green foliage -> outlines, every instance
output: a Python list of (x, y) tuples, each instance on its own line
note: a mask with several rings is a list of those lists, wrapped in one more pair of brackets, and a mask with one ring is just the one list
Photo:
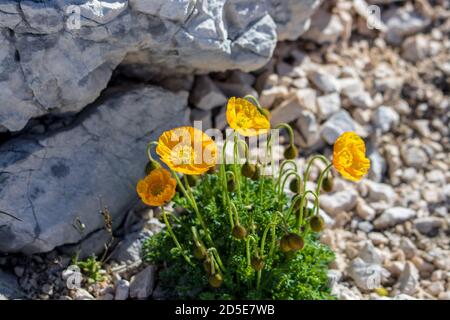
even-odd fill
[(274, 183), (271, 178), (261, 178), (256, 181), (243, 177), (241, 181), (242, 201), (234, 192), (230, 194), (238, 212), (240, 223), (256, 241), (250, 242), (251, 256), (258, 255), (264, 257), (264, 266), (261, 272), (259, 289), (257, 285), (258, 274), (247, 261), (246, 240), (238, 240), (231, 235), (229, 208), (223, 206), (222, 198), (223, 194), (217, 175), (205, 175), (193, 190), (194, 195), (221, 259), (226, 270), (223, 274), (223, 284), (218, 288), (212, 288), (208, 283), (208, 276), (201, 261), (192, 256), (195, 245), (190, 226), (197, 226), (202, 243), (206, 243), (205, 236), (199, 223), (185, 198), (178, 194), (174, 198), (175, 206), (187, 208), (186, 212), (177, 218), (169, 215), (169, 221), (185, 255), (189, 257), (193, 265), (187, 263), (167, 232), (162, 232), (146, 240), (143, 249), (145, 259), (162, 267), (159, 275), (162, 285), (172, 293), (171, 298), (230, 299), (332, 299), (327, 283), (327, 266), (334, 258), (332, 251), (318, 241), (317, 233), (305, 232), (305, 244), (304, 249), (294, 252), (283, 253), (279, 248), (278, 240), (295, 226), (295, 213), (289, 219), (277, 221), (274, 238), (269, 230), (265, 242), (264, 252), (260, 252), (260, 245), (265, 229), (278, 218), (277, 211), (286, 212), (290, 205), (290, 201), (284, 193), (280, 198), (275, 196)]
[(102, 262), (98, 261), (95, 255), (90, 256), (90, 257), (83, 261), (74, 261), (74, 264), (78, 266), (83, 274), (88, 278), (88, 282), (91, 283), (100, 282), (104, 280), (106, 278), (101, 274), (101, 270)]

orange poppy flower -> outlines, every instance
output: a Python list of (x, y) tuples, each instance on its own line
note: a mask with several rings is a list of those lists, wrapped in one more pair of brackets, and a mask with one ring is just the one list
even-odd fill
[(240, 134), (244, 136), (254, 136), (266, 133), (270, 130), (270, 123), (267, 117), (263, 114), (260, 111), (254, 104), (245, 99), (232, 97), (228, 100), (226, 115), (229, 126)]
[(201, 131), (192, 127), (187, 126), (176, 128), (165, 132), (160, 136), (156, 150), (161, 160), (170, 168), (175, 171), (183, 174), (194, 175), (203, 174), (216, 165), (218, 152), (215, 142), (207, 135)]
[(363, 140), (353, 132), (345, 132), (337, 139), (334, 145), (333, 156), (333, 164), (337, 171), (345, 178), (354, 181), (358, 181), (370, 170), (370, 160), (366, 158), (365, 154), (366, 148)]
[(143, 179), (138, 182), (137, 187), (137, 192), (140, 197), (144, 203), (150, 206), (160, 206), (165, 204), (171, 200), (175, 194), (176, 184), (176, 180), (174, 179), (169, 171), (163, 168), (157, 168), (152, 171)]

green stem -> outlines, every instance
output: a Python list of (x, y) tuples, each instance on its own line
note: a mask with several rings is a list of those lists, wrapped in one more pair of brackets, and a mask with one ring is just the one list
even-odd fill
[(258, 110), (261, 114), (264, 114), (262, 110), (263, 110), (263, 109), (260, 104), (258, 100), (259, 99), (257, 99), (252, 95), (247, 95), (243, 98), (249, 100), (252, 100), (256, 106)]
[(256, 239), (251, 235), (247, 237), (246, 242), (246, 251), (247, 263), (249, 267), (251, 264), (251, 258), (250, 245), (250, 241), (256, 242)]
[(214, 247), (212, 247), (208, 249), (208, 252), (211, 252), (213, 255), (215, 259), (215, 260), (224, 274), (226, 271), (219, 254), (216, 248)]
[(299, 181), (301, 184), (301, 179), (300, 175), (296, 172), (290, 172), (284, 177), (283, 182), (280, 187), (278, 191), (279, 195), (280, 198), (282, 194), (283, 194), (285, 186), (287, 182), (287, 180), (290, 176), (295, 175), (296, 178), (300, 180)]
[(324, 162), (324, 164), (328, 166), (330, 163), (328, 159), (325, 156), (321, 155), (315, 155), (309, 160), (305, 171), (304, 172), (303, 183), (304, 181), (304, 186), (303, 190), (306, 190), (306, 185), (309, 178), (311, 166), (315, 160), (319, 159)]
[(260, 289), (260, 285), (262, 274), (262, 270), (258, 270), (260, 271), (257, 271), (257, 285), (256, 289), (258, 290)]
[(191, 229), (192, 234), (193, 234), (194, 241), (198, 247), (199, 245), (200, 247), (201, 243), (200, 239), (198, 235), (197, 228), (194, 226), (192, 226)]
[(323, 181), (325, 177), (325, 175), (327, 175), (332, 166), (331, 162), (321, 173), (319, 176), (319, 177), (316, 189), (316, 194), (319, 195), (320, 193), (321, 188)]
[(264, 257), (265, 242), (267, 237), (267, 234), (269, 230), (270, 229), (277, 224), (275, 223), (277, 222), (273, 222), (267, 226), (264, 231), (262, 236), (260, 248), (261, 256)]
[(234, 203), (232, 203), (231, 201), (230, 206), (234, 212), (235, 216), (235, 220), (236, 219), (235, 221), (237, 225), (238, 224), (239, 226), (240, 222), (239, 215), (236, 207)]
[(223, 202), (224, 208), (228, 206), (228, 204), (230, 201), (227, 189), (226, 165), (226, 149), (228, 141), (229, 136), (227, 136), (224, 142), (224, 144), (222, 148), (222, 162), (220, 165), (220, 171), (219, 173), (222, 186), (222, 190)]
[[(234, 227), (234, 222), (232, 208), (232, 203), (228, 197), (228, 204), (227, 203), (226, 207), (229, 217), (231, 229), (231, 231)], [(228, 175), (231, 175), (235, 181), (236, 179), (234, 173), (231, 171), (226, 171), (226, 177), (228, 180)], [(227, 196), (228, 196), (228, 192), (227, 191)]]
[[(281, 183), (281, 179), (283, 175), (287, 172), (291, 170), (293, 170), (296, 172), (298, 172), (298, 167), (296, 162), (292, 160), (284, 160), (281, 165), (279, 169), (279, 172), (276, 184), (277, 187)], [(290, 164), (294, 166), (294, 168), (286, 169), (288, 170), (283, 170), (284, 168), (287, 164)]]
[(244, 149), (244, 154), (246, 161), (250, 160), (248, 159), (249, 155), (249, 148), (247, 144), (244, 140), (240, 139), (238, 140), (238, 144), (243, 145)]
[(279, 124), (274, 128), (278, 129), (283, 128), (287, 130), (289, 135), (290, 143), (290, 145), (294, 145), (294, 133), (292, 128), (289, 124), (285, 123), (280, 123), (282, 124)]
[(241, 202), (242, 200), (240, 185), (240, 173), (238, 167), (239, 166), (240, 168), (240, 164), (238, 162), (239, 152), (238, 148), (239, 146), (237, 132), (235, 132), (234, 137), (234, 165), (233, 165), (236, 181), (236, 187), (238, 198)]
[(275, 248), (276, 240), (276, 225), (274, 225), (271, 229), (271, 233), (272, 239), (270, 248), (269, 253), (269, 259), (271, 259)]
[(295, 229), (299, 231), (300, 231), (300, 228), (303, 224), (303, 212), (305, 204), (306, 199), (307, 201), (307, 196), (308, 194), (312, 194), (315, 198), (315, 203), (319, 204), (318, 203), (318, 197), (316, 193), (310, 190), (308, 190), (301, 196), (300, 209), (300, 213), (298, 217), (296, 218), (296, 222)]
[[(190, 195), (190, 194), (183, 185), (176, 172), (171, 169), (172, 173), (174, 176), (182, 192), (186, 198), (190, 203), (190, 204), (194, 211), (205, 233), (206, 238), (209, 243), (210, 246), (214, 246), (214, 244), (202, 216), (199, 211), (194, 197)], [(186, 183), (186, 187), (189, 188), (189, 185), (190, 184)], [(187, 180), (185, 177), (185, 183)]]
[(150, 161), (156, 162), (151, 154), (151, 147), (155, 145), (156, 147), (158, 144), (158, 142), (157, 141), (153, 141), (151, 142), (147, 145), (146, 152), (148, 157)]
[(192, 266), (194, 266), (190, 259), (185, 253), (177, 239), (173, 231), (167, 218), (167, 215), (165, 210), (163, 206), (161, 206), (162, 213), (163, 215), (163, 219), (166, 225), (168, 231), (174, 242), (176, 246), (180, 251), (184, 258), (186, 262), (190, 264)]

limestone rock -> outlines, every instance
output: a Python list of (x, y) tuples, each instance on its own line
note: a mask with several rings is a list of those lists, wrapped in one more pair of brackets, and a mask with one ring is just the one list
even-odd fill
[(321, 132), (322, 137), (328, 144), (332, 145), (339, 136), (345, 132), (350, 131), (354, 131), (362, 136), (363, 135), (360, 127), (351, 117), (347, 111), (341, 110), (333, 115), (322, 125)]
[(375, 263), (368, 263), (358, 257), (352, 261), (348, 269), (348, 274), (355, 282), (358, 287), (359, 288), (366, 291), (381, 287), (381, 281), (389, 276), (389, 272), (380, 265)]
[(357, 193), (352, 189), (348, 189), (350, 190), (345, 190), (336, 192), (332, 194), (322, 194), (319, 203), (321, 208), (327, 213), (332, 216), (334, 216), (340, 212), (352, 210), (355, 206), (357, 201)]
[(407, 263), (406, 261), (405, 267), (403, 271), (400, 276), (399, 280), (395, 286), (396, 289), (401, 293), (409, 295), (413, 295), (416, 292), (419, 285), (419, 273), (417, 269), (414, 265), (414, 264), (408, 261)]
[(321, 0), (305, 0), (301, 1), (295, 0), (269, 0), (271, 7), (272, 7), (270, 12), (272, 17), (277, 25), (278, 41), (289, 40), (295, 40), (306, 31), (307, 31), (311, 23), (310, 18), (321, 3)]
[[(48, 134), (37, 136), (25, 136), (11, 140), (0, 146), (0, 208), (17, 216), (23, 221), (13, 220), (5, 216), (0, 215), (0, 251), (29, 253), (51, 251), (54, 247), (66, 244), (74, 244), (103, 228), (104, 222), (101, 213), (100, 200), (109, 210), (115, 226), (120, 224), (128, 208), (137, 198), (135, 186), (139, 178), (143, 177), (146, 162), (145, 147), (149, 141), (156, 139), (162, 131), (178, 125), (186, 124), (188, 120), (186, 93), (174, 94), (156, 87), (148, 86), (117, 92), (92, 107), (80, 116), (76, 124), (71, 127)], [(85, 225), (84, 231), (79, 228), (80, 222)]]
[(422, 30), (428, 26), (431, 22), (429, 18), (425, 17), (418, 12), (404, 7), (394, 7), (382, 13), (382, 19), (386, 25), (387, 29), (386, 37), (387, 41), (393, 44), (400, 44), (403, 39), (408, 36), (416, 33)]
[(226, 105), (227, 99), (225, 96), (215, 84), (208, 76), (199, 76), (196, 80), (193, 90), (190, 97), (190, 102), (195, 106), (200, 109), (208, 111), (216, 107)]
[(50, 113), (59, 115), (78, 112), (98, 97), (109, 81), (112, 73), (119, 65), (122, 73), (147, 80), (160, 74), (199, 73), (237, 69), (248, 71), (258, 69), (267, 63), (276, 45), (278, 32), (280, 39), (296, 39), (309, 25), (309, 18), (320, 4), (320, 0), (285, 1), (273, 0), (217, 0), (205, 1), (183, 0), (156, 1), (136, 0), (87, 0), (29, 1), (3, 0), (0, 4), (0, 103), (0, 126), (12, 131), (19, 131), (26, 125), (29, 119)]
[(414, 217), (417, 213), (413, 210), (408, 208), (397, 207), (393, 207), (384, 211), (378, 218), (374, 220), (374, 226), (379, 229), (382, 229), (394, 226), (400, 223), (402, 223)]
[(156, 268), (154, 265), (150, 265), (136, 275), (131, 278), (130, 285), (129, 293), (131, 298), (142, 299), (146, 299), (152, 294), (155, 284)]

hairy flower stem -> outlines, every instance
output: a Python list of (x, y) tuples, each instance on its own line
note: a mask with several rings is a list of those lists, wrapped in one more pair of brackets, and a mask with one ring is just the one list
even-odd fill
[(279, 129), (283, 128), (287, 130), (289, 135), (290, 145), (294, 145), (294, 133), (292, 128), (289, 124), (285, 123), (280, 123), (274, 128)]
[(250, 266), (251, 264), (251, 256), (250, 243), (251, 241), (255, 243), (256, 242), (256, 238), (255, 240), (254, 236), (251, 235), (247, 237), (246, 242), (246, 249), (247, 265)]
[(247, 95), (243, 98), (247, 100), (252, 100), (256, 106), (259, 112), (264, 115), (264, 113), (263, 109), (258, 100), (259, 99), (257, 99), (252, 95)]
[(280, 201), (281, 199), (281, 197), (284, 191), (285, 186), (289, 177), (293, 175), (298, 179), (301, 184), (301, 178), (299, 174), (295, 172), (291, 171), (285, 176), (281, 185), (279, 188), (278, 193), (278, 197)]
[[(278, 188), (281, 182), (281, 179), (283, 175), (290, 171), (298, 172), (298, 167), (295, 161), (291, 160), (284, 160), (281, 165), (278, 172), (278, 175), (275, 187)], [(294, 167), (289, 169), (284, 170), (284, 167), (289, 164), (290, 164)]]
[(158, 144), (158, 142), (157, 141), (153, 141), (151, 142), (147, 145), (146, 152), (149, 159), (149, 160), (155, 162), (156, 160), (155, 161), (151, 153), (151, 147), (153, 146), (157, 146)]
[[(193, 198), (192, 192), (188, 192), (181, 181), (176, 172), (175, 172), (171, 169), (172, 173), (176, 180), (183, 194), (190, 204), (194, 211), (201, 225), (203, 230), (204, 230), (205, 236), (210, 246), (214, 246), (214, 244), (211, 237), (209, 233), (209, 231), (204, 221), (202, 216), (199, 211), (194, 196)], [(191, 191), (188, 182), (187, 184), (187, 179), (185, 175), (185, 179), (186, 187)]]
[(214, 257), (214, 261), (218, 264), (219, 267), (222, 271), (224, 274), (226, 271), (226, 270), (223, 264), (219, 254), (216, 248), (214, 247), (212, 247), (207, 250), (209, 254), (211, 254), (212, 257)]
[(257, 284), (256, 289), (258, 290), (260, 289), (260, 285), (262, 274), (262, 270), (258, 270), (260, 271), (257, 271)]
[(190, 265), (194, 267), (194, 265), (191, 261), (189, 257), (185, 254), (185, 252), (178, 241), (178, 240), (175, 235), (167, 218), (167, 215), (165, 210), (163, 206), (161, 206), (162, 213), (164, 222), (165, 222), (167, 229), (174, 242), (176, 246), (180, 251), (186, 262)]
[(320, 159), (325, 165), (329, 166), (330, 164), (329, 160), (324, 156), (322, 155), (315, 155), (309, 160), (305, 171), (304, 170), (303, 184), (304, 182), (303, 189), (304, 190), (306, 190), (306, 184), (309, 178), (309, 176), (311, 168), (312, 165), (315, 160)]
[(268, 231), (275, 228), (277, 224), (276, 218), (275, 221), (269, 224), (265, 229), (262, 236), (260, 248), (261, 256), (264, 257), (265, 244), (267, 236)]
[(319, 176), (318, 183), (317, 182), (316, 192), (317, 196), (319, 196), (322, 184), (325, 177), (326, 177), (332, 166), (331, 162), (330, 164), (328, 164), (326, 168), (323, 170)]
[(314, 191), (308, 190), (307, 191), (302, 194), (304, 195), (301, 195), (301, 199), (299, 211), (299, 215), (296, 218), (295, 230), (300, 231), (301, 226), (302, 226), (304, 221), (303, 217), (304, 215), (303, 213), (308, 194), (312, 194), (313, 195), (315, 199), (314, 206), (314, 210), (318, 210), (318, 196)]
[(238, 198), (242, 203), (241, 186), (241, 179), (239, 167), (240, 167), (239, 159), (240, 161), (239, 149), (239, 145), (238, 141), (239, 141), (238, 137), (237, 132), (235, 132), (234, 137), (234, 164), (233, 166), (235, 175), (236, 183), (236, 187)]
[(234, 211), (235, 217), (235, 223), (239, 225), (240, 223), (239, 215), (236, 207), (234, 203), (230, 203), (230, 208), (231, 206), (233, 213)]
[[(231, 230), (234, 228), (233, 209), (236, 211), (236, 209), (233, 203), (228, 199), (227, 211), (228, 213), (230, 222)], [(226, 175), (230, 175), (233, 176), (234, 181), (236, 179), (234, 173), (230, 171), (226, 171)], [(239, 223), (239, 219), (237, 219), (237, 223)], [(237, 214), (236, 212), (236, 215), (238, 218)]]
[(227, 190), (227, 186), (226, 165), (226, 148), (228, 141), (228, 136), (227, 136), (224, 142), (224, 144), (222, 148), (222, 163), (220, 164), (219, 173), (219, 180), (221, 181), (223, 205), (226, 209), (229, 205), (230, 201), (229, 194)]

